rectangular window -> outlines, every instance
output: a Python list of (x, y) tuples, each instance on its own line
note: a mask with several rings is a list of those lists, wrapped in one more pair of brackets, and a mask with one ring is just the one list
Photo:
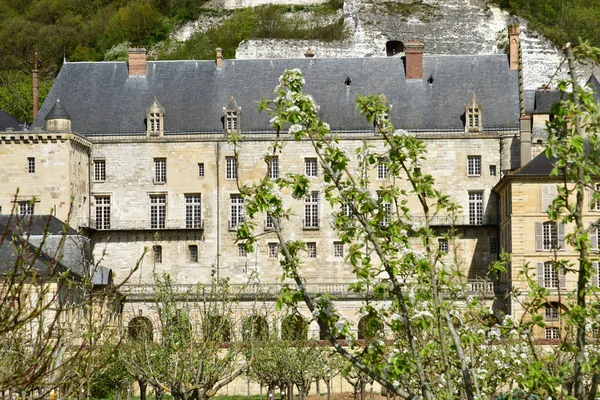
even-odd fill
[(380, 179), (386, 179), (388, 176), (389, 172), (387, 164), (385, 160), (380, 158), (378, 163), (377, 170), (377, 178)]
[(186, 209), (186, 229), (195, 229), (202, 228), (201, 209), (201, 194), (191, 194), (185, 195)]
[(469, 192), (469, 225), (481, 225), (483, 222), (483, 192)]
[(237, 111), (227, 111), (226, 114), (226, 130), (230, 132), (237, 131), (238, 129), (238, 115)]
[(198, 246), (196, 245), (189, 245), (189, 261), (192, 263), (197, 263), (198, 261)]
[(305, 201), (305, 209), (304, 228), (319, 228), (319, 192), (313, 192), (306, 196)]
[(237, 179), (237, 171), (238, 167), (236, 158), (232, 156), (228, 156), (227, 158), (226, 156), (226, 179)]
[(542, 235), (543, 241), (543, 250), (552, 250), (557, 248), (557, 226), (555, 222), (544, 222), (542, 225), (543, 231)]
[(35, 158), (33, 157), (28, 157), (28, 173), (33, 174), (35, 173)]
[(105, 160), (94, 160), (94, 181), (99, 182), (105, 181), (106, 179), (106, 165)]
[(305, 172), (306, 176), (311, 176), (316, 177), (317, 175), (317, 159), (315, 158), (305, 158)]
[(34, 213), (34, 205), (33, 201), (20, 201), (18, 204), (19, 210), (19, 214), (22, 215), (33, 215)]
[(378, 192), (378, 200), (381, 201), (381, 205), (383, 209), (383, 217), (380, 222), (380, 226), (385, 227), (389, 225), (391, 213), (392, 213), (392, 208), (391, 203), (388, 202), (383, 199), (383, 194), (380, 192)]
[(157, 245), (153, 246), (154, 263), (158, 264), (162, 263), (162, 246)]
[(333, 243), (334, 251), (334, 257), (340, 258), (344, 256), (343, 243), (338, 241), (337, 241)]
[(481, 156), (468, 156), (468, 176), (481, 176)]
[(165, 229), (166, 211), (166, 195), (150, 195), (150, 225), (151, 229)]
[(551, 184), (547, 184), (542, 186), (542, 212), (546, 212), (551, 204), (552, 204), (554, 200), (558, 195), (558, 190), (556, 185)]
[(204, 163), (198, 163), (198, 177), (204, 177), (205, 175)]
[(231, 216), (229, 229), (236, 229), (239, 224), (244, 222), (244, 218), (243, 214), (244, 210), (244, 200), (240, 194), (232, 194), (230, 198), (231, 202)]
[(268, 257), (271, 258), (277, 258), (278, 256), (278, 243), (268, 243)]
[[(592, 209), (596, 211), (600, 211), (600, 200), (593, 202), (593, 205)], [(596, 183), (595, 186), (595, 191), (596, 193), (600, 192), (600, 183)]]
[(349, 204), (345, 203), (341, 205), (341, 209), (342, 213), (346, 218), (350, 218), (350, 219), (354, 218), (354, 215), (351, 208)]
[(438, 241), (438, 246), (440, 251), (446, 253), (448, 253), (449, 246), (448, 244), (448, 240), (444, 238), (439, 238)]
[(154, 263), (157, 264), (163, 263), (162, 262), (162, 246), (153, 246), (152, 249), (154, 253)]
[(272, 156), (267, 159), (267, 163), (268, 175), (270, 179), (275, 179), (279, 177), (279, 173), (278, 158), (277, 156)]
[(308, 242), (307, 245), (307, 254), (309, 258), (316, 258), (317, 256), (317, 251), (316, 242)]
[(489, 168), (489, 172), (490, 176), (496, 176), (497, 174), (496, 169), (496, 165), (490, 165)]
[(154, 183), (166, 183), (166, 159), (162, 158), (158, 159), (154, 159), (155, 177)]
[(548, 339), (560, 339), (560, 331), (558, 327), (546, 327), (545, 330), (545, 338)]
[(247, 255), (246, 249), (245, 248), (243, 244), (238, 244), (238, 256), (241, 257), (246, 257)]
[(558, 308), (550, 304), (546, 304), (545, 309), (545, 320), (548, 321), (556, 321), (559, 319)]
[(499, 253), (499, 249), (498, 238), (492, 237), (490, 237), (489, 240), (489, 253), (493, 255), (497, 255)]
[(273, 219), (269, 214), (267, 214), (265, 220), (265, 224), (264, 226), (265, 230), (271, 230), (275, 228), (274, 224)]
[(95, 213), (96, 225), (96, 229), (102, 230), (106, 229), (110, 229), (110, 196), (95, 196), (95, 202), (96, 206)]
[(555, 289), (558, 288), (559, 282), (559, 275), (557, 270), (554, 266), (552, 262), (546, 262), (543, 266), (543, 287), (551, 289)]

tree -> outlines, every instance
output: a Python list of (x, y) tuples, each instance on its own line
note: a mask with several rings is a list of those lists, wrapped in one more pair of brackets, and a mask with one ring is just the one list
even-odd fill
[(0, 252), (1, 256), (0, 295), (0, 392), (15, 392), (24, 397), (46, 397), (52, 392), (58, 392), (70, 397), (90, 397), (93, 383), (104, 370), (119, 344), (121, 331), (119, 314), (121, 298), (118, 292), (119, 286), (113, 286), (110, 271), (101, 267), (90, 259), (86, 241), (66, 224), (59, 229), (52, 216), (32, 215), (15, 215), (14, 210), (11, 215), (3, 216), (0, 222)]
[(224, 279), (218, 280), (214, 277), (212, 284), (206, 287), (199, 285), (192, 291), (179, 294), (173, 287), (169, 275), (155, 278), (157, 294), (155, 309), (158, 319), (156, 323), (160, 336), (155, 342), (144, 324), (137, 325), (127, 344), (121, 358), (133, 376), (163, 390), (176, 399), (207, 399), (215, 395), (219, 389), (225, 386), (243, 373), (247, 367), (245, 363), (240, 363), (242, 344), (233, 340), (232, 331), (235, 316), (234, 307), (236, 297), (229, 289), (228, 281)]
[[(491, 328), (479, 322), (489, 317), (489, 312), (476, 298), (466, 299), (468, 313), (458, 312), (456, 302), (462, 292), (464, 279), (457, 264), (444, 258), (437, 246), (437, 237), (429, 224), (436, 215), (454, 217), (460, 208), (436, 187), (433, 178), (420, 169), (419, 162), (427, 156), (424, 144), (406, 132), (395, 130), (387, 118), (386, 97), (379, 95), (357, 97), (357, 108), (374, 126), (384, 145), (384, 149), (376, 149), (366, 140), (352, 157), (342, 146), (340, 140), (318, 116), (318, 108), (311, 96), (302, 92), (303, 78), (299, 69), (283, 73), (274, 95), (274, 100), (263, 100), (258, 108), (270, 114), (273, 127), (279, 132), (286, 126), (293, 138), (310, 142), (324, 173), (326, 199), (335, 210), (332, 223), (349, 251), (347, 259), (355, 273), (356, 281), (349, 290), (359, 293), (371, 292), (373, 297), (360, 311), (372, 317), (366, 326), (373, 332), (381, 323), (392, 332), (393, 341), (371, 340), (362, 351), (356, 351), (349, 327), (328, 295), (309, 296), (300, 271), (305, 243), (286, 239), (282, 229), (291, 214), (281, 193), (290, 193), (296, 199), (305, 197), (311, 189), (307, 178), (300, 174), (289, 174), (275, 180), (265, 178), (259, 182), (246, 184), (241, 189), (245, 202), (246, 222), (238, 227), (237, 239), (251, 250), (257, 239), (251, 219), (265, 212), (273, 221), (282, 259), (282, 280), (295, 283), (284, 287), (277, 305), (295, 305), (300, 301), (304, 302), (335, 349), (360, 371), (402, 397), (449, 398), (459, 395), (471, 399), (486, 395), (494, 390), (483, 383), (493, 371), (482, 369), (474, 362), (482, 344), (492, 343), (497, 339), (489, 335)], [(370, 181), (368, 170), (383, 161), (389, 172), (389, 184), (377, 185)], [(407, 204), (411, 198), (416, 200), (424, 217), (416, 223)], [(278, 134), (265, 159), (283, 153), (283, 144)], [(230, 137), (238, 155), (244, 143), (238, 134)], [(351, 348), (343, 347), (337, 339), (347, 337)], [(451, 228), (446, 234), (451, 239), (455, 233)]]

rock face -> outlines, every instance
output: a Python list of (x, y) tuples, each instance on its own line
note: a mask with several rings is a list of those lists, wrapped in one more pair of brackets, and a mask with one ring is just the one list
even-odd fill
[[(351, 34), (348, 40), (341, 42), (302, 41), (286, 40), (250, 40), (242, 42), (236, 51), (236, 58), (242, 59), (261, 58), (291, 58), (302, 57), (309, 46), (317, 57), (355, 57), (386, 56), (386, 42), (393, 40), (404, 43), (411, 39), (420, 39), (425, 45), (425, 54), (478, 54), (503, 53), (507, 42), (507, 25), (517, 21), (521, 27), (522, 54), (525, 89), (534, 89), (548, 83), (562, 60), (562, 54), (551, 42), (536, 32), (528, 29), (527, 21), (516, 19), (498, 8), (487, 4), (485, 0), (425, 0), (421, 3), (408, 0), (345, 0), (343, 10), (345, 25)], [(210, 4), (215, 7), (232, 8), (268, 4), (313, 4), (325, 2), (321, 0), (213, 0)], [(581, 75), (586, 81), (591, 71), (581, 70)], [(564, 68), (557, 76), (566, 77)], [(177, 39), (184, 39), (186, 35), (180, 35)]]

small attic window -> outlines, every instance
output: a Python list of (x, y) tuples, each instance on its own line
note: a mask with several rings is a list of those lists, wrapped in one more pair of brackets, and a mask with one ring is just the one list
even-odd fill
[(345, 86), (351, 86), (352, 81), (350, 77), (348, 75), (344, 82)]
[(427, 82), (431, 85), (434, 83), (434, 79), (433, 75), (430, 75), (428, 79), (427, 78)]
[(164, 110), (158, 101), (155, 97), (153, 102), (147, 110), (147, 135), (150, 137), (159, 137), (163, 136), (164, 130)]
[(465, 132), (482, 132), (482, 116), (481, 107), (474, 92), (473, 91), (470, 102), (465, 105)]
[(224, 114), (224, 129), (225, 133), (232, 133), (240, 131), (240, 117), (241, 109), (235, 100), (234, 96), (231, 96), (227, 106), (223, 108)]

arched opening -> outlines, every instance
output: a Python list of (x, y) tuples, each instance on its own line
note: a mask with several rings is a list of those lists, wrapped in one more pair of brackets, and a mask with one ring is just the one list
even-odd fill
[(359, 320), (358, 327), (358, 340), (371, 340), (383, 333), (383, 323), (379, 319), (372, 315), (366, 315)]
[(286, 317), (282, 322), (282, 326), (281, 331), (283, 340), (308, 340), (308, 326), (304, 318), (299, 315), (295, 314)]
[(405, 49), (403, 42), (396, 40), (391, 40), (386, 42), (386, 52), (387, 56), (393, 56), (397, 55), (401, 53), (404, 53)]
[(268, 337), (268, 332), (269, 330), (268, 323), (265, 317), (261, 316), (253, 316), (244, 318), (242, 325), (243, 330), (242, 333), (242, 337), (244, 341), (255, 340), (266, 340)]
[(137, 316), (131, 320), (128, 326), (128, 336), (132, 339), (138, 341), (153, 341), (153, 328), (152, 323), (149, 318), (141, 316)]
[(214, 316), (209, 316), (204, 320), (203, 329), (203, 335), (206, 340), (216, 341), (221, 342), (231, 342), (231, 325), (230, 321), (226, 318), (222, 316)]

